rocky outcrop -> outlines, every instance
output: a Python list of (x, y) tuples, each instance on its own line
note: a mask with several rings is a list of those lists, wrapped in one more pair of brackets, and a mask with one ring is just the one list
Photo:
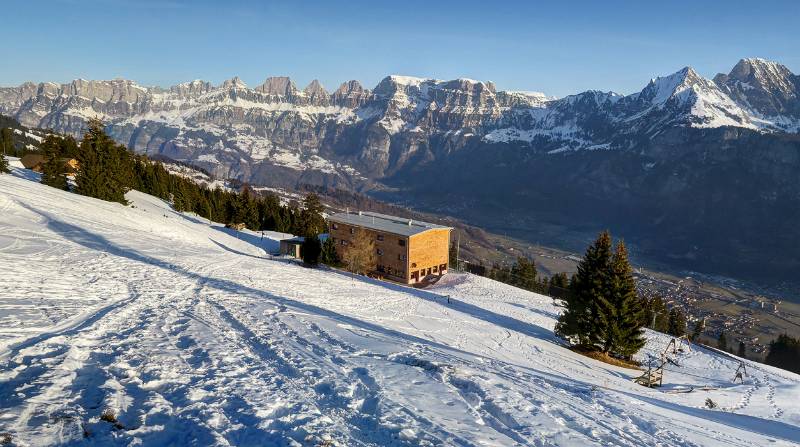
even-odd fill
[(360, 83), (356, 80), (352, 80), (341, 84), (341, 85), (331, 96), (331, 103), (338, 106), (351, 109), (356, 109), (363, 105), (370, 99), (371, 93), (369, 90), (364, 89)]
[(713, 80), (730, 97), (753, 112), (764, 117), (772, 117), (783, 129), (797, 131), (800, 127), (800, 77), (794, 74), (786, 67), (777, 63), (760, 59), (742, 59), (734, 67), (729, 74), (718, 74)]
[(302, 91), (308, 104), (319, 106), (326, 106), (330, 105), (330, 95), (324, 88), (319, 81), (315, 79)]

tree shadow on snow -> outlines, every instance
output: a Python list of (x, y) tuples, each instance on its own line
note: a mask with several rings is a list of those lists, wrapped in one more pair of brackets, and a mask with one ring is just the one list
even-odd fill
[[(468, 315), (472, 317), (515, 332), (561, 345), (559, 340), (552, 331), (534, 324), (524, 322), (512, 317), (496, 313), (481, 307), (464, 302), (451, 296), (448, 304), (448, 296), (400, 284), (396, 284), (380, 280), (360, 276), (353, 279), (379, 286), (391, 290), (411, 294), (419, 298)], [(350, 278), (351, 274), (334, 269), (333, 272)]]
[(279, 251), (279, 241), (267, 237), (263, 237), (243, 231), (239, 231), (221, 226), (212, 225), (211, 228), (215, 230), (248, 243), (271, 254), (277, 254)]
[(209, 238), (210, 241), (219, 247), (226, 251), (239, 255), (253, 258), (258, 259), (267, 259), (264, 257), (258, 256), (242, 252), (227, 246), (213, 239)]

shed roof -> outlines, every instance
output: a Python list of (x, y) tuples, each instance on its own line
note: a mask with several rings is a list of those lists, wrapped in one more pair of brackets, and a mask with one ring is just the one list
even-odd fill
[(26, 169), (30, 169), (45, 162), (43, 154), (31, 153), (27, 153), (19, 160)]
[(411, 219), (371, 212), (360, 212), (356, 213), (338, 213), (329, 217), (329, 221), (357, 226), (373, 230), (394, 234), (406, 236), (410, 236), (424, 232), (433, 229), (452, 229), (449, 227), (440, 225)]

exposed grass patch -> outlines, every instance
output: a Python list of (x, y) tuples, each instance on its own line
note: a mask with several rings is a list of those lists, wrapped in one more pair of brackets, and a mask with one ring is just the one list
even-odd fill
[(593, 359), (609, 364), (629, 369), (641, 370), (639, 362), (631, 360), (626, 360), (615, 358), (606, 353), (594, 350), (590, 350), (580, 347), (570, 347), (572, 351)]

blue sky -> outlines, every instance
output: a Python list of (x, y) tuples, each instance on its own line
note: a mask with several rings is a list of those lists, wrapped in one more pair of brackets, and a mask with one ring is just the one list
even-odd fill
[(627, 93), (641, 89), (652, 76), (669, 74), (689, 64), (706, 77), (729, 70), (741, 57), (763, 57), (781, 62), (800, 74), (800, 1), (620, 1), (416, 1), (332, 1), (300, 0), (292, 2), (147, 0), (5, 0), (0, 28), (0, 86), (17, 85), (27, 80), (65, 82), (75, 78), (102, 79), (125, 77), (146, 85), (169, 85), (198, 78), (218, 83), (237, 74), (252, 87), (268, 76), (290, 75), (301, 88), (316, 77), (331, 91), (345, 80), (357, 79), (370, 88), (389, 73), (448, 79), (463, 77), (494, 81), (500, 89), (541, 91), (558, 97), (592, 88)]

